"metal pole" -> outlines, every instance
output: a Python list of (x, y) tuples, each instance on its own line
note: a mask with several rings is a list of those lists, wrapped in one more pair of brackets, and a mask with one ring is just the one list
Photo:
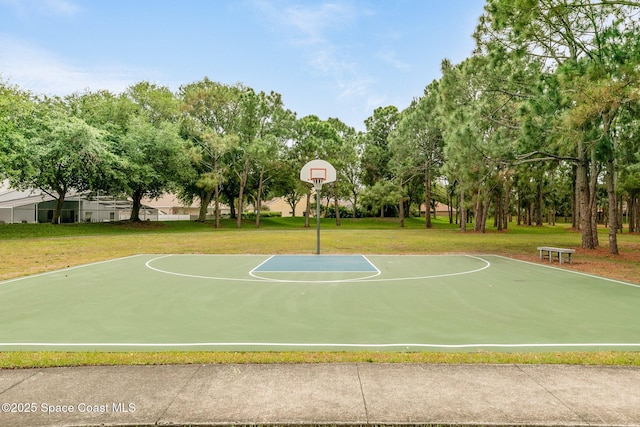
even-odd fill
[(316, 254), (320, 254), (320, 190), (316, 188), (316, 207), (317, 219), (316, 223), (317, 233), (317, 245)]

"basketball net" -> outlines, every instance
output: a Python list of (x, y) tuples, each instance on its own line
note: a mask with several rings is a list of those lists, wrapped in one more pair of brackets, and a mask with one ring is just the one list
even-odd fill
[(316, 191), (320, 191), (322, 187), (324, 180), (324, 178), (312, 178), (313, 186), (313, 187)]

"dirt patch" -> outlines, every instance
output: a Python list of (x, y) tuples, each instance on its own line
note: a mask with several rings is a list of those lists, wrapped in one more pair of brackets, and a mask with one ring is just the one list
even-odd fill
[[(611, 254), (608, 247), (601, 247), (591, 250), (576, 248), (576, 253), (573, 255), (571, 264), (564, 263), (561, 267), (556, 260), (551, 264), (556, 267), (560, 267), (581, 272), (628, 282), (636, 284), (640, 284), (640, 244), (627, 244), (625, 248), (620, 254), (616, 255)], [(549, 264), (548, 260), (540, 261), (538, 253), (529, 256), (523, 255), (514, 255), (513, 258), (536, 263), (545, 264)]]

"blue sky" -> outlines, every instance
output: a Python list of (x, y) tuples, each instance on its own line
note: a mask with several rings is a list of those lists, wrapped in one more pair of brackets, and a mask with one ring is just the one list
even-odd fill
[(395, 105), (401, 110), (422, 93), (425, 86), (440, 76), (440, 62), (446, 57), (456, 64), (469, 56), (474, 46), (472, 36), (485, 0), (182, 0), (0, 0), (0, 77), (36, 93), (62, 95), (87, 90), (107, 89), (117, 93), (137, 81), (146, 80), (175, 89), (206, 77), (225, 84), (242, 83), (259, 91), (274, 91), (281, 94), (286, 107), (297, 113), (300, 118), (313, 113), (321, 118), (336, 117), (359, 130), (364, 130), (363, 122), (379, 106)]

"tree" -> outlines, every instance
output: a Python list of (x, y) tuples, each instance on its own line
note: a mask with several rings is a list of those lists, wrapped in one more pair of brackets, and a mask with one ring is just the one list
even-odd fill
[(30, 93), (23, 91), (18, 87), (9, 84), (0, 79), (0, 180), (5, 178), (10, 175), (17, 173), (16, 168), (21, 168), (20, 162), (15, 159), (16, 156), (23, 157), (22, 151), (25, 149), (25, 139), (29, 133), (29, 129), (33, 128), (33, 113), (36, 106), (35, 101)]
[(364, 188), (361, 180), (362, 174), (360, 159), (363, 152), (364, 142), (364, 133), (358, 132), (344, 139), (344, 151), (342, 155), (344, 159), (344, 163), (338, 172), (341, 183), (341, 187), (345, 189), (344, 197), (349, 199), (353, 208), (352, 217), (356, 218), (358, 213), (359, 205), (359, 196)]
[(192, 143), (190, 159), (196, 177), (182, 184), (181, 189), (182, 199), (191, 203), (196, 196), (200, 201), (200, 209), (198, 221), (205, 222), (208, 208), (213, 198), (214, 203), (215, 221), (216, 229), (220, 224), (220, 198), (222, 187), (228, 180), (228, 176), (231, 166), (229, 157), (234, 148), (239, 145), (239, 139), (235, 131), (235, 121), (238, 113), (240, 95), (244, 89), (240, 85), (230, 86), (214, 82), (205, 77), (202, 81), (197, 82), (181, 87), (180, 92), (183, 113), (181, 134)]
[(288, 129), (293, 117), (292, 113), (284, 108), (280, 94), (273, 92), (267, 94), (263, 92), (256, 93), (251, 89), (247, 89), (240, 95), (238, 115), (235, 129), (239, 139), (239, 145), (232, 151), (233, 161), (231, 169), (238, 179), (238, 211), (236, 221), (238, 229), (241, 225), (244, 199), (249, 175), (257, 160), (266, 151), (269, 144), (281, 144), (287, 138), (285, 130)]
[[(637, 2), (612, 0), (607, 2), (551, 0), (529, 1), (489, 0), (476, 33), (476, 38), (479, 48), (498, 43), (506, 50), (515, 52), (519, 55), (540, 58), (545, 61), (545, 73), (552, 74), (557, 72), (564, 74), (578, 64), (588, 62), (596, 68), (605, 69), (608, 62), (606, 45), (607, 41), (636, 27), (635, 18), (640, 9)], [(592, 249), (598, 245), (597, 239), (594, 185), (598, 174), (596, 140), (584, 141), (584, 137), (595, 136), (592, 129), (583, 129), (580, 120), (573, 120), (580, 114), (572, 110), (574, 106), (583, 107), (582, 101), (568, 105), (565, 124), (566, 133), (573, 137), (564, 139), (574, 150), (573, 161), (576, 166), (576, 189), (579, 194), (583, 248)], [(561, 88), (569, 98), (576, 92), (576, 80), (572, 78)], [(612, 154), (605, 162), (613, 177), (615, 173), (615, 163), (609, 160), (615, 157), (615, 147), (609, 143), (609, 150)], [(539, 160), (554, 158), (554, 154), (543, 149), (529, 153), (529, 160), (535, 154), (540, 154)], [(610, 232), (610, 252), (617, 253), (615, 234)], [(606, 128), (611, 117), (610, 111), (603, 116), (600, 125)], [(616, 229), (615, 219), (618, 215), (609, 215), (609, 230)], [(609, 204), (614, 206), (615, 178), (612, 178), (614, 188), (609, 193)]]
[(257, 181), (255, 203), (256, 219), (255, 226), (260, 228), (260, 222), (262, 206), (262, 200), (266, 184), (285, 169), (284, 162), (285, 164), (284, 154), (285, 146), (282, 140), (273, 135), (269, 135), (251, 147), (252, 151), (252, 155), (256, 160), (255, 165), (256, 179)]
[(374, 185), (366, 188), (366, 189), (361, 196), (361, 203), (365, 206), (369, 206), (373, 212), (378, 211), (381, 218), (385, 216), (385, 207), (394, 205), (402, 196), (401, 188), (393, 181), (381, 180)]
[(157, 198), (165, 192), (175, 189), (177, 183), (185, 178), (179, 178), (189, 171), (189, 166), (185, 141), (180, 138), (177, 125), (169, 122), (163, 122), (155, 125), (146, 121), (142, 118), (136, 118), (131, 121), (127, 134), (119, 141), (119, 153), (125, 160), (123, 168), (127, 177), (125, 185), (123, 189), (132, 200), (132, 207), (130, 221), (140, 221), (141, 202), (144, 197)]
[[(341, 225), (341, 221), (339, 200), (344, 196), (352, 195), (359, 190), (354, 187), (352, 179), (354, 175), (354, 169), (358, 163), (357, 138), (357, 134), (354, 128), (348, 126), (337, 118), (330, 118), (326, 121), (336, 132), (337, 138), (326, 141), (326, 160), (333, 165), (337, 173), (337, 178), (335, 182), (330, 185), (328, 189), (333, 197), (336, 223), (337, 227)], [(353, 206), (355, 217), (357, 196)]]
[(48, 98), (39, 102), (36, 108), (36, 117), (29, 132), (25, 135), (25, 142), (19, 150), (14, 150), (12, 154), (9, 178), (11, 185), (17, 188), (26, 189), (38, 188), (56, 200), (56, 207), (50, 220), (54, 224), (59, 223), (66, 195), (72, 190), (80, 192), (89, 190), (110, 165), (111, 156), (106, 142), (104, 133), (71, 114), (66, 100), (59, 98)]
[(378, 181), (392, 178), (392, 174), (389, 163), (391, 158), (391, 154), (388, 147), (389, 141), (389, 136), (396, 126), (398, 119), (398, 109), (394, 106), (389, 106), (385, 107), (379, 107), (375, 109), (372, 116), (368, 117), (365, 121), (366, 131), (364, 141), (364, 149), (361, 157), (362, 171), (363, 172), (362, 181), (366, 186), (372, 186)]
[(140, 221), (141, 200), (145, 197), (156, 198), (168, 191), (176, 190), (178, 182), (185, 180), (184, 176), (190, 172), (187, 154), (187, 143), (180, 137), (178, 123), (179, 103), (176, 97), (168, 88), (145, 82), (140, 82), (131, 86), (123, 96), (133, 105), (133, 112), (129, 114), (125, 133), (116, 140), (115, 152), (122, 160), (122, 169), (126, 178), (120, 184), (120, 190), (128, 195), (132, 200), (131, 221)]
[[(307, 162), (316, 159), (327, 159), (334, 147), (339, 146), (339, 135), (337, 130), (330, 122), (321, 120), (316, 116), (304, 116), (295, 122), (291, 139), (293, 145), (291, 149), (291, 154), (296, 163), (295, 168), (299, 172)], [(309, 227), (309, 219), (311, 203), (311, 187), (306, 184), (306, 196), (305, 227)]]
[(402, 112), (397, 126), (390, 136), (391, 166), (402, 187), (415, 176), (421, 176), (424, 187), (425, 223), (425, 228), (431, 228), (431, 217), (430, 212), (432, 197), (432, 186), (438, 170), (443, 161), (443, 141), (441, 125), (441, 117), (437, 110), (439, 99), (438, 82), (434, 81), (425, 88), (424, 96), (415, 102), (406, 110)]

